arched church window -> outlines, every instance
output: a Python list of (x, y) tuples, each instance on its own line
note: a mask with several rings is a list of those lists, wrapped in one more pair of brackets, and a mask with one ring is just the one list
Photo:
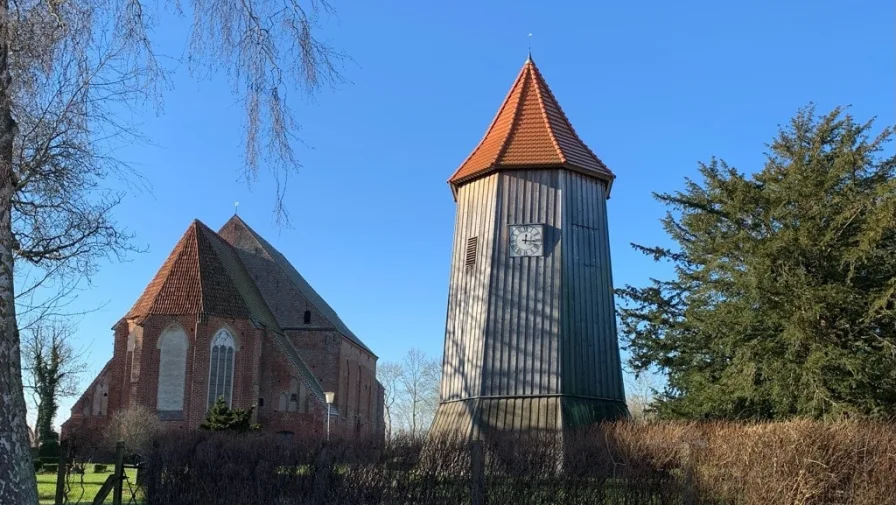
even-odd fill
[(220, 329), (212, 339), (209, 372), (208, 404), (210, 408), (219, 397), (223, 397), (227, 405), (231, 407), (234, 370), (235, 343), (233, 336), (225, 329)]
[(307, 309), (304, 313), (303, 320), (304, 324), (310, 324), (311, 322), (311, 311)]
[(158, 341), (158, 346), (160, 353), (157, 393), (157, 411), (182, 411), (184, 400), (186, 356), (189, 344), (187, 336), (183, 329), (177, 325), (164, 330)]

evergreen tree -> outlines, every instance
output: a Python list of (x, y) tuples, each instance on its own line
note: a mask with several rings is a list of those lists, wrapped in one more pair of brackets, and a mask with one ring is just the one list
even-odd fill
[(822, 418), (850, 416), (888, 417), (896, 414), (896, 176), (896, 157), (883, 150), (894, 135), (890, 127), (871, 138), (872, 122), (858, 123), (840, 108), (818, 118), (811, 106), (799, 112), (770, 145), (763, 170), (748, 177), (719, 159), (700, 166), (702, 181), (687, 180), (683, 191), (653, 195), (669, 209), (662, 223), (677, 248), (633, 247), (675, 267), (673, 278), (619, 289), (621, 326), (636, 372), (655, 368), (667, 374), (668, 385), (656, 404), (660, 416), (681, 418), (778, 419), (799, 416)]
[(212, 431), (235, 431), (239, 433), (243, 433), (258, 427), (251, 422), (254, 407), (247, 410), (241, 409), (230, 409), (223, 397), (218, 397), (215, 403), (208, 413), (206, 419), (200, 426), (201, 429)]

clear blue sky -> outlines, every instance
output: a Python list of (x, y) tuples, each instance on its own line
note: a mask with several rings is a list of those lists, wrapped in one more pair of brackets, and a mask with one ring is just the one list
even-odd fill
[[(608, 207), (615, 285), (644, 284), (650, 275), (663, 275), (666, 269), (631, 251), (629, 243), (666, 243), (658, 221), (664, 211), (651, 197), (651, 192), (680, 189), (684, 177), (694, 175), (697, 162), (717, 155), (747, 173), (760, 169), (765, 145), (798, 108), (814, 100), (820, 112), (846, 104), (860, 120), (878, 116), (879, 127), (894, 122), (894, 5), (892, 0), (834, 1), (537, 2), (533, 1), (448, 2), (332, 0), (338, 15), (326, 23), (322, 34), (355, 60), (344, 69), (350, 83), (319, 95), (314, 101), (294, 99), (306, 146), (298, 148), (304, 169), (289, 181), (287, 203), (294, 227), (279, 230), (272, 217), (273, 180), (264, 174), (250, 190), (240, 179), (242, 110), (222, 75), (198, 83), (180, 70), (166, 99), (164, 114), (142, 117), (143, 131), (155, 146), (133, 146), (118, 152), (149, 178), (153, 193), (132, 194), (116, 212), (119, 223), (136, 233), (135, 245), (150, 247), (125, 263), (105, 264), (76, 302), (79, 308), (105, 307), (82, 318), (77, 339), (89, 351), (90, 373), (83, 377), (84, 387), (112, 354), (111, 326), (130, 308), (194, 217), (217, 229), (233, 214), (233, 201), (240, 201), (239, 214), (284, 253), (352, 328), (384, 360), (396, 360), (412, 346), (440, 356), (443, 341), (454, 205), (446, 180), (480, 139), (526, 58), (527, 34), (532, 33), (533, 56), (579, 134), (618, 176)], [(167, 20), (155, 36), (163, 52), (176, 56), (186, 53), (185, 25)], [(72, 401), (65, 401), (58, 419), (66, 419)]]

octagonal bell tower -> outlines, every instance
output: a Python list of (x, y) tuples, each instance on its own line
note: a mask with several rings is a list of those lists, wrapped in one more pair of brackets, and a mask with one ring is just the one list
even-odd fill
[(482, 140), (449, 180), (457, 205), (439, 407), (430, 433), (479, 437), (495, 431), (557, 431), (627, 415), (616, 331), (606, 203), (615, 176), (577, 135), (531, 58), (525, 64)]

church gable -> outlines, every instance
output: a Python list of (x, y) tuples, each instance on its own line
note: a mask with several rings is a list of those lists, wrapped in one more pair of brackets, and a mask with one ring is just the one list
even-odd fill
[(143, 317), (151, 314), (164, 315), (196, 315), (200, 317), (211, 315), (241, 319), (249, 319), (250, 313), (239, 291), (219, 258), (212, 244), (211, 231), (198, 221), (194, 221), (187, 230), (154, 278), (128, 313), (125, 318)]
[[(203, 320), (210, 316), (250, 321), (257, 327), (265, 328), (276, 345), (286, 356), (291, 365), (310, 391), (323, 403), (323, 390), (317, 379), (286, 336), (272, 311), (240, 256), (239, 251), (213, 231), (197, 220), (192, 223), (152, 281), (125, 318), (143, 318), (150, 315), (193, 315)], [(170, 366), (165, 367), (164, 390), (160, 387), (158, 399), (167, 406), (176, 407), (178, 400), (176, 383), (180, 373), (178, 354), (171, 350)]]

